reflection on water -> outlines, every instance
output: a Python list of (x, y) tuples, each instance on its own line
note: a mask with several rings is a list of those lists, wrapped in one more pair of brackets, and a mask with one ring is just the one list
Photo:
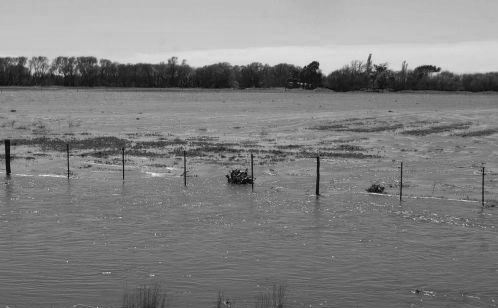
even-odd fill
[(192, 177), (186, 189), (178, 176), (159, 176), (138, 172), (127, 175), (126, 181), (102, 177), (98, 174), (90, 173), (70, 180), (56, 177), (16, 176), (10, 179), (4, 178), (0, 193), (0, 304), (18, 307), (66, 307), (79, 304), (96, 306), (108, 305), (119, 306), (123, 289), (157, 281), (165, 286), (174, 307), (207, 307), (213, 303), (219, 290), (243, 307), (251, 304), (255, 295), (274, 283), (286, 283), (292, 306), (368, 306), (385, 307), (414, 306), (494, 306), (498, 296), (495, 285), (498, 277), (496, 254), (498, 247), (496, 212), (492, 209), (482, 211), (472, 204), (439, 200), (407, 200), (400, 205), (396, 198), (340, 192), (319, 197), (304, 193), (298, 181), (279, 181), (279, 187), (260, 185), (253, 194), (249, 187), (226, 186), (224, 178)]

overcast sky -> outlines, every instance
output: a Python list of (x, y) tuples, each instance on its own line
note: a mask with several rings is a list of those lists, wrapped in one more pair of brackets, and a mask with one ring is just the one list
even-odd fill
[(286, 62), (303, 66), (314, 60), (318, 60), (325, 74), (356, 59), (366, 60), (368, 53), (373, 53), (374, 63), (388, 62), (392, 68), (399, 69), (404, 59), (412, 67), (423, 64), (434, 64), (455, 72), (498, 71), (498, 1), (492, 0), (264, 0), (176, 0), (0, 0), (0, 56), (43, 55), (52, 58), (59, 55), (92, 55), (122, 62), (161, 62), (175, 55), (195, 67), (225, 61), (235, 64), (247, 64), (254, 61), (272, 64)]

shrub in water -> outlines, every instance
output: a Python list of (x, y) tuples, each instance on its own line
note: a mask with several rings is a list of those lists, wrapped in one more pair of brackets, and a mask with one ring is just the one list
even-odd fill
[(372, 193), (380, 193), (380, 194), (384, 193), (385, 187), (379, 184), (372, 184), (367, 190), (367, 192)]
[(123, 308), (166, 308), (166, 294), (162, 292), (161, 288), (158, 284), (153, 286), (146, 286), (140, 287), (134, 290), (126, 292), (123, 298)]

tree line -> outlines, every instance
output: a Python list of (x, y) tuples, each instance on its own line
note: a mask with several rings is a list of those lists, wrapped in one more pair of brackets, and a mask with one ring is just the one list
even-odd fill
[(498, 91), (498, 73), (455, 74), (433, 65), (423, 65), (410, 69), (405, 61), (398, 72), (390, 68), (387, 63), (374, 64), (370, 54), (365, 62), (357, 60), (325, 76), (320, 69), (319, 62), (314, 61), (303, 67), (283, 63), (272, 66), (256, 62), (240, 66), (225, 62), (217, 63), (196, 68), (191, 66), (184, 60), (180, 62), (176, 56), (158, 64), (141, 63), (133, 64), (124, 64), (105, 59), (98, 59), (92, 56), (78, 57), (59, 56), (51, 60), (44, 56), (30, 57), (0, 57), (0, 86), (56, 86), (79, 87), (134, 87), (165, 88), (169, 87), (182, 88), (266, 88), (279, 87), (312, 89), (323, 87), (338, 91), (392, 91), (415, 90), (464, 91)]

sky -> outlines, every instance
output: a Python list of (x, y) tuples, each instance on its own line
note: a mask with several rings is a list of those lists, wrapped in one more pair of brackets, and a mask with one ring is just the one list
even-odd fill
[(42, 55), (52, 58), (61, 55), (71, 56), (90, 55), (125, 63), (147, 62), (158, 63), (174, 56), (196, 67), (219, 62), (242, 65), (257, 61), (273, 65), (284, 62), (303, 66), (314, 60), (319, 61), (321, 70), (326, 74), (355, 60), (365, 61), (371, 52), (375, 63), (387, 63), (395, 70), (400, 69), (402, 61), (406, 60), (411, 68), (424, 64), (433, 64), (456, 73), (498, 71), (498, 1), (490, 0), (231, 0), (0, 0), (0, 56), (29, 56)]

